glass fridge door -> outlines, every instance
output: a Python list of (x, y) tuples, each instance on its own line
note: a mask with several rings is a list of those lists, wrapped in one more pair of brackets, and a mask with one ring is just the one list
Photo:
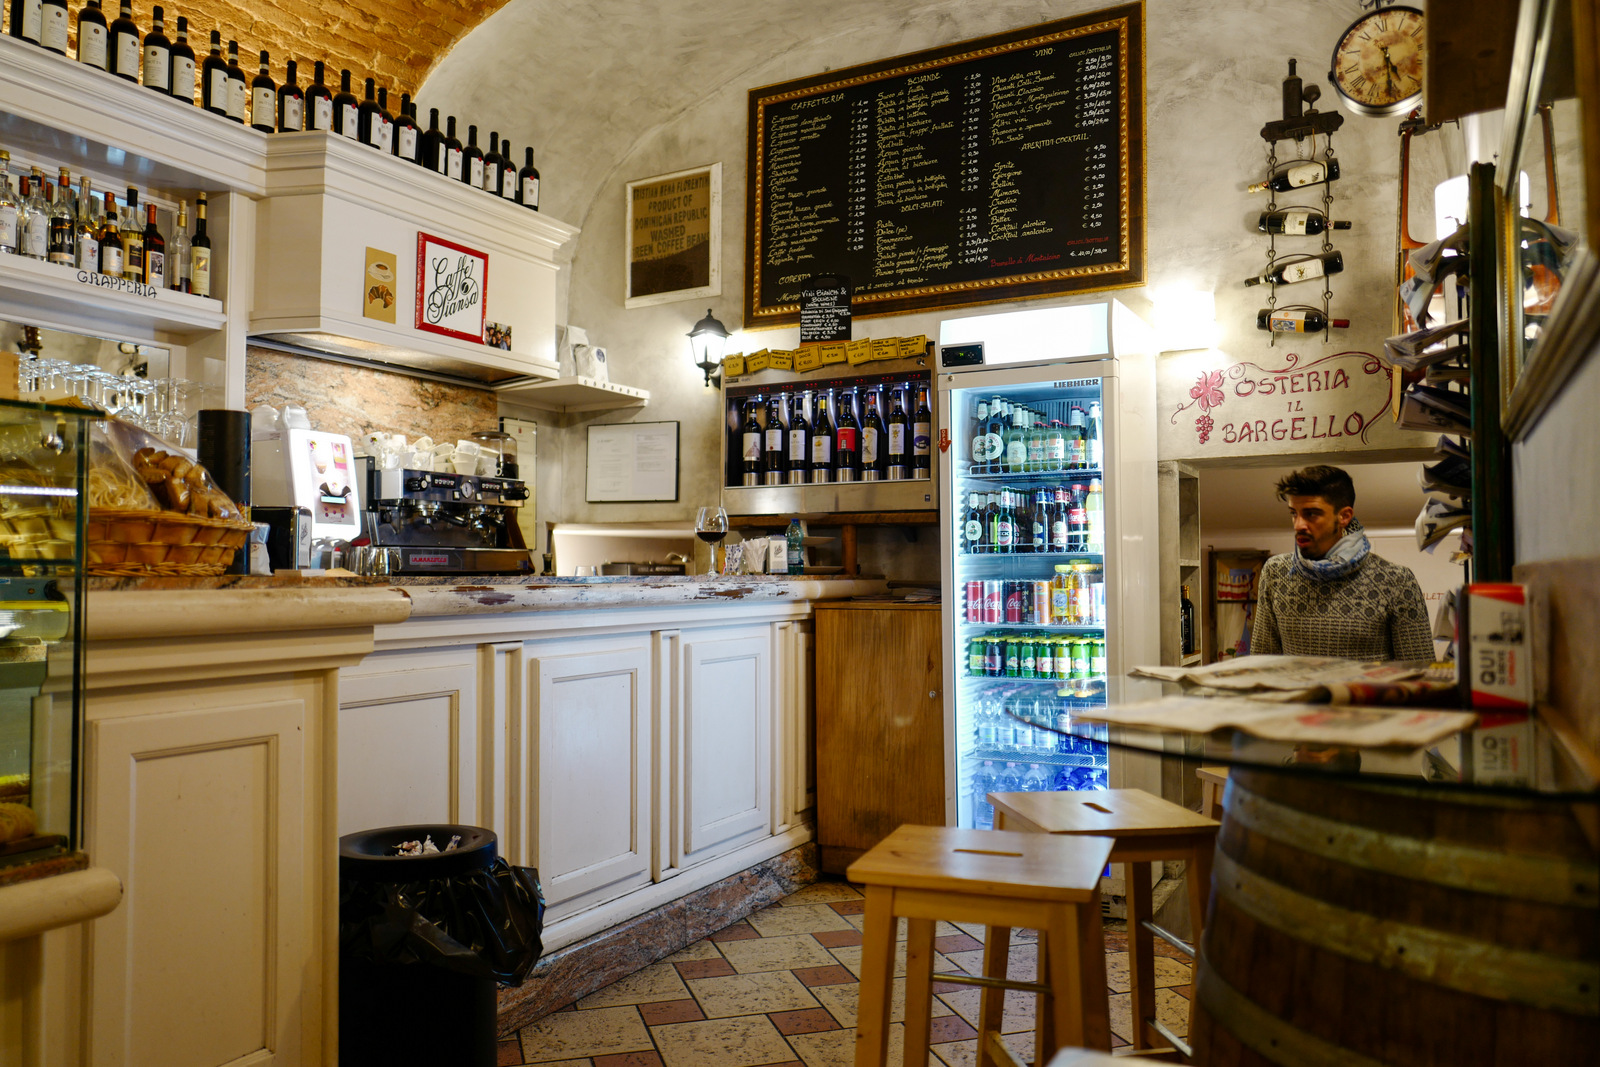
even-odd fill
[[(963, 827), (990, 828), (994, 813), (984, 797), (990, 792), (1107, 789), (1105, 726), (1078, 726), (1076, 712), (1106, 703), (1107, 598), (1105, 501), (1103, 379), (1075, 380), (951, 389), (948, 394), (951, 487), (947, 544), (953, 552), (954, 715), (958, 822)], [(1070, 727), (1078, 736), (1056, 733)]]

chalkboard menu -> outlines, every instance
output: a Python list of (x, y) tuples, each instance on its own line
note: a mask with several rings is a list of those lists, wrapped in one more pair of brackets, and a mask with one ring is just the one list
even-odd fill
[(750, 91), (746, 326), (788, 326), (798, 321), (801, 289), (812, 275), (841, 273), (852, 280), (854, 315), (866, 316), (1137, 285), (1144, 281), (1143, 6), (1134, 4)]

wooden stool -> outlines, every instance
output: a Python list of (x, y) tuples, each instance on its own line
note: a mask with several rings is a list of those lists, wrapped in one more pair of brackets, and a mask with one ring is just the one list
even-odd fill
[[(1097, 835), (1115, 838), (1109, 861), (1124, 863), (1128, 908), (1128, 929), (1134, 1049), (1156, 1048), (1162, 1040), (1183, 1052), (1187, 1045), (1156, 1021), (1152, 933), (1194, 958), (1194, 948), (1153, 923), (1151, 862), (1172, 859), (1185, 860), (1195, 945), (1199, 940), (1210, 893), (1212, 859), (1219, 823), (1141, 790), (1122, 790), (988, 794), (997, 828), (1060, 835)], [(1009, 930), (991, 930), (985, 940), (985, 976), (994, 975), (996, 967), (1003, 968), (1009, 948)], [(980, 1029), (1002, 1017), (1003, 996), (986, 990), (980, 1012)], [(1049, 1042), (1049, 1020), (1041, 1015), (1037, 1021), (1040, 1047)], [(1040, 945), (1040, 966), (1045, 967), (1045, 947)], [(1190, 1018), (1192, 1027), (1194, 999), (1190, 998)]]
[(1200, 780), (1202, 787), (1202, 798), (1200, 814), (1206, 818), (1220, 819), (1223, 807), (1223, 797), (1228, 778), (1229, 768), (1225, 766), (1203, 766), (1196, 769), (1196, 777)]
[[(846, 877), (865, 886), (865, 917), (855, 1059), (855, 1067), (884, 1067), (887, 1059), (897, 919), (908, 919), (904, 1063), (920, 1067), (927, 1062), (933, 979), (991, 989), (1022, 988), (1041, 994), (1040, 1016), (1048, 1015), (1062, 1044), (1110, 1049), (1098, 885), (1113, 843), (1101, 837), (1064, 838), (904, 824), (850, 866)], [(1040, 931), (1040, 943), (1054, 946), (1047, 972), (1041, 955), (1041, 982), (1025, 983), (985, 977), (932, 974), (935, 924), (939, 920), (980, 924), (1009, 932), (1013, 925)], [(998, 1023), (978, 1033), (979, 1061), (1017, 1063), (1000, 1039)]]

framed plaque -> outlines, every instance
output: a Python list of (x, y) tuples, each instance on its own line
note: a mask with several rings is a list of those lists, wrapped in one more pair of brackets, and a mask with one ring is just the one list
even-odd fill
[(721, 205), (721, 163), (626, 183), (625, 307), (634, 308), (720, 295)]
[(485, 332), (488, 255), (448, 240), (419, 232), (417, 250), (417, 288), (415, 328), (479, 344), (484, 344)]

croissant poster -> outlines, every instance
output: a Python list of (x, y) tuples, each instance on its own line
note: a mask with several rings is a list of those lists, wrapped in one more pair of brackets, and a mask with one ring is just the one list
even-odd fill
[(363, 316), (392, 324), (396, 322), (396, 271), (397, 257), (392, 253), (367, 247), (364, 281)]

